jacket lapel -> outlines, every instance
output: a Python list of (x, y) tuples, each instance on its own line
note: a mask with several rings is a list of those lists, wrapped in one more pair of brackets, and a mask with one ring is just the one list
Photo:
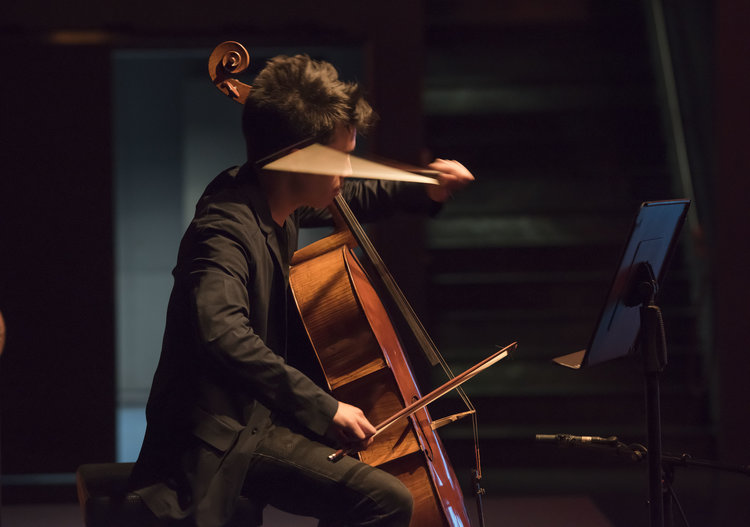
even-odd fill
[[(271, 215), (269, 207), (262, 190), (258, 183), (256, 178), (246, 164), (240, 170), (238, 177), (243, 177), (250, 183), (248, 187), (248, 197), (250, 206), (255, 216), (259, 227), (265, 238), (268, 251), (272, 256), (275, 265), (279, 271), (281, 271), (286, 281), (288, 281), (288, 262), (291, 255), (284, 258), (280, 251), (290, 250), (287, 243), (278, 239), (277, 232), (277, 228)], [(288, 240), (291, 240), (293, 235), (293, 229), (288, 220), (283, 227)]]

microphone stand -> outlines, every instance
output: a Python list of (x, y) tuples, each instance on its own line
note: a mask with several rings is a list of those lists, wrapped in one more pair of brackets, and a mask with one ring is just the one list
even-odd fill
[[(665, 525), (673, 526), (673, 518), (671, 504), (676, 504), (685, 527), (689, 525), (686, 515), (673, 488), (675, 467), (702, 468), (744, 474), (750, 476), (750, 465), (739, 465), (719, 463), (714, 461), (693, 458), (690, 454), (684, 453), (679, 455), (665, 454), (661, 456), (661, 466), (664, 471), (664, 513)], [(615, 435), (606, 438), (585, 436), (574, 436), (566, 434), (547, 435), (543, 434), (537, 434), (535, 439), (539, 442), (554, 443), (559, 447), (564, 448), (574, 447), (609, 452), (632, 463), (637, 463), (650, 458), (647, 447), (639, 444), (633, 444), (627, 445), (619, 441)]]

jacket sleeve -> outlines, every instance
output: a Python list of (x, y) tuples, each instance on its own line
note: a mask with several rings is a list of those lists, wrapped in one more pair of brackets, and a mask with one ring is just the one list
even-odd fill
[[(441, 210), (442, 204), (432, 201), (426, 194), (423, 184), (375, 180), (346, 180), (342, 190), (342, 195), (360, 223), (372, 222), (392, 216), (395, 212), (401, 212), (422, 214), (433, 216)], [(297, 210), (298, 220), (301, 227), (314, 227), (327, 226), (331, 224), (331, 216), (327, 209), (314, 209), (307, 207), (303, 207)]]
[(250, 395), (272, 410), (291, 417), (319, 435), (323, 435), (329, 427), (338, 405), (336, 400), (299, 371), (289, 365), (269, 347), (254, 325), (267, 324), (270, 310), (278, 299), (272, 298), (273, 266), (268, 256), (265, 238), (258, 229), (246, 231), (247, 222), (238, 221), (225, 211), (216, 213), (227, 216), (205, 222), (196, 226), (193, 253), (189, 261), (190, 298), (201, 351), (207, 364), (223, 379), (241, 389), (251, 391)]

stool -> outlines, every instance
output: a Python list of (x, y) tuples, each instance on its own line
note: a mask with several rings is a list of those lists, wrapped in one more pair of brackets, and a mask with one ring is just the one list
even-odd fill
[[(163, 527), (167, 524), (155, 517), (139, 496), (128, 491), (128, 482), (134, 463), (104, 463), (100, 464), (84, 464), (79, 467), (76, 474), (78, 498), (84, 520), (85, 527)], [(256, 503), (245, 497), (239, 497), (237, 504), (237, 509), (231, 523), (249, 527), (262, 525), (262, 508)]]

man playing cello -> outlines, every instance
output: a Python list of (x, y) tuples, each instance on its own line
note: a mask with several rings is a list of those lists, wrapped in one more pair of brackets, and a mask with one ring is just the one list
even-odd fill
[(474, 180), (469, 171), (456, 161), (437, 160), (429, 166), (440, 173), (438, 187), (372, 180), (343, 182), (341, 177), (258, 170), (255, 162), (308, 137), (345, 153), (354, 150), (357, 132), (367, 130), (375, 115), (356, 85), (344, 83), (330, 64), (296, 56), (273, 58), (255, 80), (243, 112), (243, 127), (247, 148), (247, 164), (224, 171), (210, 183), (197, 204), (195, 216), (182, 239), (175, 268), (161, 355), (147, 406), (147, 432), (130, 484), (157, 517), (203, 526), (230, 525), (237, 495), (244, 493), (258, 501), (292, 513), (319, 518), (324, 525), (371, 526), (408, 526), (412, 510), (412, 496), (397, 478), (348, 456), (337, 463), (328, 462), (332, 441), (350, 449), (366, 449), (375, 430), (360, 409), (337, 400), (286, 361), (289, 345), (289, 262), (297, 246), (298, 228), (331, 223), (326, 208), (340, 192), (357, 215), (369, 221), (398, 211), (432, 213), (453, 193)]

